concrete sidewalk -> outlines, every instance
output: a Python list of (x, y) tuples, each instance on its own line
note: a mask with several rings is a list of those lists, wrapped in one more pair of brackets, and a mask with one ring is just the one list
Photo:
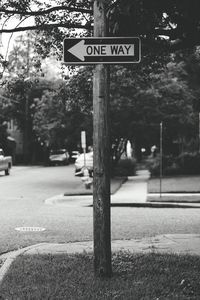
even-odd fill
[[(146, 253), (152, 252), (157, 253), (172, 253), (183, 254), (200, 255), (200, 235), (196, 234), (167, 234), (163, 235), (159, 235), (152, 237), (138, 239), (122, 240), (112, 240), (112, 252), (121, 251), (129, 251), (135, 253), (141, 252)], [(93, 252), (93, 241), (84, 241), (82, 242), (76, 242), (63, 244), (47, 243), (40, 244), (29, 247), (22, 249), (23, 253), (21, 253), (27, 255), (44, 254), (59, 254), (70, 253), (68, 254), (87, 252)]]
[(129, 203), (145, 203), (147, 198), (147, 185), (149, 177), (149, 172), (146, 170), (138, 170), (136, 176), (134, 176), (128, 177), (128, 179), (115, 194), (111, 197), (111, 203), (122, 203), (120, 204)]
[[(124, 204), (141, 203), (145, 203), (147, 198), (147, 183), (149, 176), (149, 172), (146, 170), (142, 170), (137, 172), (137, 176), (133, 176), (129, 177), (128, 178), (117, 191), (117, 192), (111, 195), (111, 204)], [(47, 204), (55, 204), (71, 202), (71, 200), (77, 201), (83, 205), (92, 205), (93, 197), (92, 195), (67, 195), (69, 196), (61, 195), (57, 195), (55, 196), (45, 200), (46, 205)], [(78, 200), (81, 199), (80, 201)]]
[[(148, 194), (148, 180), (150, 175), (148, 170), (138, 170), (136, 176), (128, 177), (127, 182), (123, 183), (119, 190), (115, 194), (111, 195), (111, 206), (124, 206), (147, 207), (164, 207), (168, 208), (172, 207), (176, 208), (180, 207), (187, 208), (200, 208), (200, 194), (163, 194), (161, 198), (159, 194)], [(61, 195), (57, 195), (45, 200), (45, 203), (51, 205), (56, 204), (60, 204), (74, 206), (74, 205), (87, 206), (93, 206), (93, 195), (72, 195), (66, 196), (63, 194)]]
[[(128, 251), (132, 253), (154, 253), (181, 254), (196, 255), (200, 255), (200, 235), (196, 234), (167, 234), (163, 235), (158, 235), (158, 236), (139, 239), (123, 240), (112, 240), (112, 252), (123, 251)], [(49, 255), (70, 254), (81, 253), (85, 252), (89, 253), (93, 252), (93, 241), (84, 241), (82, 242), (78, 242), (62, 244), (48, 243), (43, 243), (34, 245), (21, 249), (4, 254), (0, 256), (0, 260), (3, 261), (0, 270), (0, 284), (11, 266), (12, 262), (20, 255)]]
[[(135, 204), (140, 203), (145, 203), (147, 198), (147, 183), (149, 176), (149, 172), (146, 170), (142, 170), (137, 172), (137, 176), (132, 176), (127, 178), (129, 179), (123, 183), (121, 187), (117, 191), (117, 192), (111, 195), (111, 204), (117, 205), (129, 205), (135, 203)], [(87, 206), (91, 206), (93, 202), (93, 196), (91, 195), (76, 195), (72, 196), (72, 195), (67, 196), (63, 195), (58, 195), (56, 196), (55, 196), (45, 200), (46, 205), (47, 204), (64, 204), (64, 203), (73, 205), (73, 203), (77, 205)]]

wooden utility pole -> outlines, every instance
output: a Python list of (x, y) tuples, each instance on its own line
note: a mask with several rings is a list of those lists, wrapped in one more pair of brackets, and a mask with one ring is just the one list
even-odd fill
[(141, 52), (140, 39), (137, 37), (107, 38), (106, 17), (106, 11), (105, 7), (109, 0), (91, 0), (94, 4), (94, 37), (90, 38), (68, 38), (64, 39), (64, 61), (68, 64), (94, 64), (93, 91), (93, 144), (94, 152), (93, 193), (93, 212), (94, 264), (95, 274), (99, 276), (105, 276), (110, 277), (112, 273), (111, 256), (111, 233), (110, 200), (110, 162), (111, 158), (110, 151), (111, 146), (110, 135), (109, 100), (109, 64), (116, 63), (139, 63), (141, 58)]
[[(24, 132), (23, 141), (23, 146), (24, 162), (26, 165), (29, 161), (29, 121), (29, 88), (26, 87), (25, 90), (25, 112), (24, 110), (25, 116)], [(30, 79), (30, 39), (30, 35), (28, 32), (27, 37), (27, 50), (26, 54), (27, 58), (26, 65), (26, 78), (24, 79), (24, 83), (26, 82), (28, 86), (28, 83)]]
[(163, 122), (161, 122), (160, 125), (160, 199), (162, 196), (162, 181), (163, 165), (163, 161), (162, 163), (163, 159)]
[[(111, 261), (111, 239), (110, 204), (110, 135), (109, 112), (109, 65), (97, 64), (94, 69), (93, 88), (93, 133), (94, 161), (93, 199), (93, 210), (94, 242), (94, 268), (96, 276), (101, 276), (110, 277), (112, 272)], [(106, 23), (105, 0), (94, 0), (94, 37), (106, 37)]]
[(198, 148), (200, 154), (200, 111), (198, 114), (198, 123), (199, 127), (198, 131), (199, 139), (198, 138), (199, 146), (199, 150)]

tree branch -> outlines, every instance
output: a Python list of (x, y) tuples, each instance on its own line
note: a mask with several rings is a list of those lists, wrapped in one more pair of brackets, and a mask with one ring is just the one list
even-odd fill
[(62, 10), (66, 10), (70, 12), (77, 12), (81, 13), (92, 14), (93, 12), (92, 10), (88, 9), (84, 9), (76, 7), (71, 7), (64, 5), (62, 6), (58, 6), (52, 7), (48, 9), (40, 11), (41, 10), (35, 11), (29, 11), (15, 10), (11, 10), (3, 8), (0, 8), (0, 12), (7, 14), (18, 15), (39, 16), (40, 16), (48, 14), (52, 12)]
[(167, 36), (171, 39), (177, 39), (175, 38), (179, 37), (180, 33), (180, 30), (175, 29), (177, 28), (173, 29), (166, 29), (158, 28), (154, 30), (154, 34), (156, 34), (158, 36)]
[(73, 28), (82, 29), (86, 29), (91, 30), (93, 27), (90, 25), (75, 24), (73, 23), (64, 24), (60, 23), (56, 24), (55, 23), (53, 24), (45, 24), (33, 26), (17, 27), (9, 29), (0, 29), (0, 33), (8, 33), (33, 30), (48, 30), (50, 28), (57, 28), (61, 27), (62, 28), (66, 28), (70, 29)]

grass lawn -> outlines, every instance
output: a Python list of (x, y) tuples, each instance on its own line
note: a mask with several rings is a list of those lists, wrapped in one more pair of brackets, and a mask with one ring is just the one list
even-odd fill
[[(200, 176), (178, 176), (176, 177), (163, 177), (162, 180), (162, 192), (165, 193), (191, 193), (195, 193), (200, 192)], [(148, 182), (148, 193), (159, 193), (160, 191), (160, 179), (158, 178), (150, 178)]]
[[(147, 202), (163, 202), (178, 203), (195, 204), (200, 203), (200, 198), (198, 194), (194, 194), (189, 196), (187, 194), (183, 195), (179, 195), (177, 196), (173, 193), (169, 195), (163, 194), (162, 193), (161, 198), (159, 194), (155, 195), (156, 194), (149, 194), (147, 198)], [(199, 204), (198, 207), (199, 208), (200, 208)]]
[(200, 286), (199, 282), (200, 274), (200, 257), (187, 255), (183, 256), (164, 254), (132, 254), (128, 252), (120, 252), (113, 254), (113, 275), (111, 279), (101, 279), (95, 278), (93, 271), (93, 259), (92, 254), (62, 255), (53, 256), (47, 255), (21, 256), (16, 259), (5, 277), (1, 287), (1, 299), (5, 299), (9, 300), (18, 299), (22, 300), (31, 299), (43, 300), (47, 299), (58, 300), (93, 300), (97, 299), (101, 300), (105, 299), (126, 300), (138, 300), (143, 299), (147, 300), (166, 299), (170, 300), (177, 299), (200, 299)]

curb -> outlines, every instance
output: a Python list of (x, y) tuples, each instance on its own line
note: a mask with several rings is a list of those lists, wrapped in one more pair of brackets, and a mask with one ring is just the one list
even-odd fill
[[(183, 203), (178, 203), (160, 202), (149, 202), (139, 203), (135, 202), (137, 203), (111, 203), (111, 207), (136, 207), (141, 208), (139, 207), (148, 208), (200, 208), (200, 203), (199, 205)], [(93, 206), (92, 204), (91, 206)]]
[[(45, 246), (49, 246), (52, 247), (52, 245), (56, 245), (58, 244), (50, 243), (38, 243), (40, 244), (36, 244), (17, 250), (16, 250), (2, 254), (0, 257), (3, 261), (2, 265), (0, 268), (0, 285), (3, 279), (10, 267), (12, 263), (17, 257), (21, 255), (26, 254), (26, 252), (30, 252), (30, 254), (32, 250), (36, 250), (40, 248)], [(82, 253), (84, 251), (93, 251), (92, 244), (92, 242), (90, 241), (85, 241), (81, 242), (68, 242), (67, 244), (70, 250), (70, 246), (77, 245), (78, 247), (76, 250), (75, 252), (73, 247), (73, 251), (69, 251), (69, 253), (74, 253), (78, 252)], [(66, 245), (61, 243), (60, 243), (59, 246)]]
[(148, 193), (147, 195), (147, 199), (149, 199), (149, 201), (154, 201), (159, 202), (159, 200), (157, 199), (161, 198), (166, 201), (163, 202), (183, 202), (197, 203), (200, 203), (200, 193), (161, 193), (163, 194), (157, 193)]
[[(144, 203), (144, 207), (161, 208), (200, 208), (200, 203), (198, 204), (199, 203), (194, 203), (178, 202), (150, 202), (146, 201), (148, 202)], [(143, 206), (142, 204), (141, 207)]]
[[(157, 201), (137, 202), (112, 202), (111, 200), (111, 207), (132, 207), (161, 208), (200, 208), (200, 203), (179, 202), (172, 201), (170, 202), (166, 201), (162, 202)], [(92, 199), (92, 195), (74, 196), (70, 196), (59, 195), (52, 197), (45, 200), (45, 204), (49, 205), (62, 204), (66, 204), (67, 201), (79, 200), (83, 200), (83, 202), (82, 206), (89, 207), (93, 207)], [(78, 203), (74, 205), (80, 205), (80, 201)]]
[[(84, 206), (90, 206), (93, 196), (91, 195), (71, 196), (66, 196), (62, 194), (59, 195), (55, 196), (54, 196), (45, 200), (44, 203), (48, 205), (61, 204), (65, 204), (66, 200), (70, 201), (68, 200), (70, 199), (71, 201), (76, 200), (81, 200), (79, 199), (85, 200), (89, 200), (90, 202), (85, 204), (84, 202)], [(78, 205), (80, 205), (80, 203), (75, 204)]]
[(0, 269), (0, 284), (1, 284), (5, 276), (14, 260), (20, 255), (24, 254), (27, 251), (38, 246), (44, 245), (48, 243), (42, 243), (40, 244), (30, 246), (17, 250), (2, 254), (0, 257), (4, 261)]

